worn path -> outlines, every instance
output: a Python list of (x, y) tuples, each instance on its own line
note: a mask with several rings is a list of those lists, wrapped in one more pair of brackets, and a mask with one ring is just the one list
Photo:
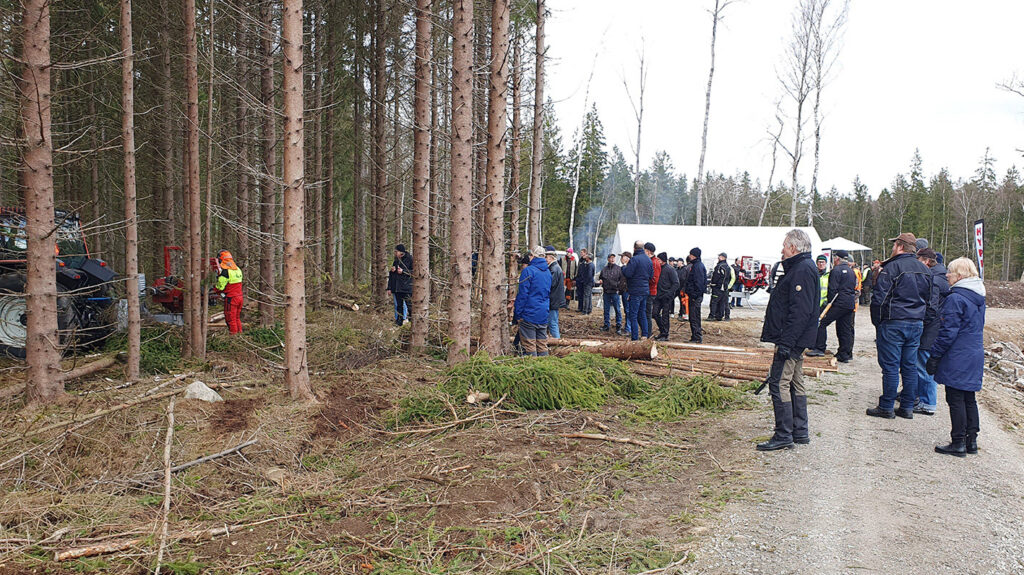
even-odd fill
[[(753, 452), (753, 441), (771, 432), (771, 409), (759, 409), (737, 419), (739, 436), (750, 439), (749, 451), (733, 455), (732, 469), (748, 469), (763, 492), (728, 504), (718, 525), (696, 551), (696, 562), (685, 567), (687, 573), (891, 573), (1024, 574), (1024, 450), (1019, 436), (981, 406), (980, 454), (962, 459), (933, 453), (934, 444), (948, 442), (949, 420), (941, 385), (939, 389), (940, 406), (936, 416), (889, 420), (866, 417), (864, 410), (875, 404), (880, 390), (880, 374), (873, 343), (874, 332), (865, 312), (857, 318), (855, 361), (809, 385), (812, 444), (776, 453)], [(1024, 313), (1018, 310), (990, 310), (989, 322), (1024, 321)], [(835, 348), (834, 331), (830, 329), (830, 350)]]

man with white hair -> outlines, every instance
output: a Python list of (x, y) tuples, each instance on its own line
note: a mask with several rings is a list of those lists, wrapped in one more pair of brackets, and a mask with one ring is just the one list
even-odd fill
[(770, 440), (757, 445), (758, 451), (771, 451), (790, 448), (796, 443), (805, 444), (810, 442), (809, 437), (806, 394), (803, 383), (803, 350), (816, 344), (819, 307), (819, 273), (810, 255), (811, 241), (805, 231), (794, 229), (786, 234), (782, 248), (782, 266), (785, 272), (772, 291), (765, 315), (761, 341), (775, 344), (775, 351), (767, 382), (772, 400), (775, 419), (775, 431)]

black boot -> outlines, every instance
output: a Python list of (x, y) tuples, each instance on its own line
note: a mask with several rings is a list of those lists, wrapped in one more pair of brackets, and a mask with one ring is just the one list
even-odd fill
[(962, 439), (958, 441), (953, 441), (949, 444), (944, 446), (935, 446), (935, 452), (942, 454), (951, 455), (959, 457), (966, 457), (967, 452), (965, 443)]
[(759, 451), (772, 451), (782, 449), (793, 448), (793, 438), (792, 434), (793, 426), (793, 404), (790, 402), (784, 402), (777, 398), (773, 397), (773, 408), (775, 416), (775, 432), (773, 436), (769, 441), (757, 444), (756, 449)]
[(967, 454), (978, 454), (977, 434), (969, 434), (966, 439), (965, 449)]
[(794, 396), (792, 401), (793, 421), (793, 442), (799, 444), (810, 444), (808, 425), (807, 408), (807, 398), (804, 394), (803, 396)]

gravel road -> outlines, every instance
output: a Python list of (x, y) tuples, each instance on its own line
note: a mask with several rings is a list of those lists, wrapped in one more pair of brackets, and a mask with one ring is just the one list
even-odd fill
[[(889, 573), (1024, 574), (1024, 460), (1020, 440), (981, 406), (980, 454), (962, 459), (933, 453), (933, 445), (949, 442), (949, 420), (941, 385), (939, 389), (939, 411), (932, 417), (918, 415), (912, 420), (867, 418), (865, 409), (876, 404), (881, 378), (873, 343), (874, 333), (867, 313), (858, 313), (855, 361), (809, 385), (812, 444), (774, 453), (759, 453), (753, 450), (754, 439), (769, 435), (773, 422), (770, 408), (759, 408), (736, 419), (737, 433), (748, 442), (741, 452), (731, 453), (726, 468), (750, 470), (754, 485), (765, 490), (757, 495), (729, 503), (713, 531), (696, 550), (696, 561), (684, 567), (686, 572), (722, 574), (847, 573)], [(1021, 310), (990, 310), (988, 321), (1024, 321)], [(834, 330), (830, 328), (829, 349), (835, 350)]]

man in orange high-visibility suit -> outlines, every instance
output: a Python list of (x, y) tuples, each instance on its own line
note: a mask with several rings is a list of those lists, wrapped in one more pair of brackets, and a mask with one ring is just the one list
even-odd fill
[(229, 333), (236, 334), (242, 332), (242, 325), (240, 317), (243, 305), (242, 272), (234, 261), (230, 252), (226, 250), (221, 250), (218, 255), (217, 261), (220, 272), (217, 279), (216, 290), (224, 295), (224, 313)]

